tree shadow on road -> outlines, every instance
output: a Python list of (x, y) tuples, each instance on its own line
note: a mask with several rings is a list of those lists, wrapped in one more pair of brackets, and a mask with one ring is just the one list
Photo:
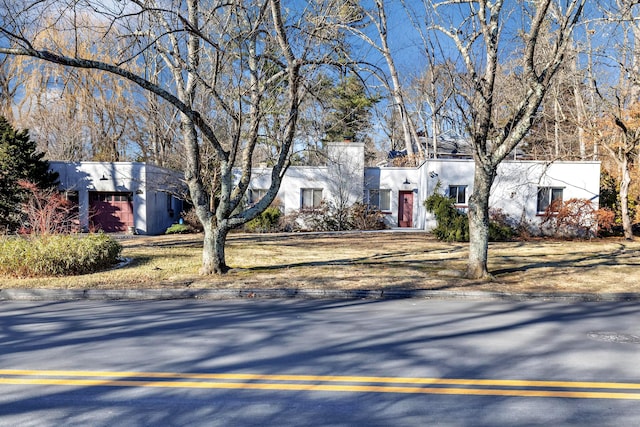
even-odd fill
[[(590, 341), (588, 333), (614, 327), (618, 331), (637, 335), (640, 307), (634, 303), (588, 303), (556, 304), (541, 302), (500, 303), (487, 301), (440, 303), (421, 300), (388, 301), (370, 300), (238, 300), (219, 302), (204, 301), (21, 303), (6, 304), (0, 318), (2, 328), (1, 365), (3, 369), (52, 369), (131, 372), (242, 373), (343, 376), (386, 376), (430, 378), (581, 380), (586, 381), (626, 381), (638, 379), (637, 358), (638, 345)], [(0, 414), (9, 421), (40, 413), (56, 417), (45, 421), (51, 425), (83, 424), (89, 411), (108, 412), (109, 425), (214, 425), (354, 425), (413, 425), (417, 420), (472, 425), (510, 425), (504, 411), (524, 411), (527, 424), (568, 425), (584, 421), (585, 406), (580, 399), (569, 401), (547, 400), (549, 412), (529, 411), (521, 397), (460, 397), (456, 400), (433, 394), (393, 394), (302, 391), (273, 391), (169, 388), (93, 387), (13, 386), (0, 402)], [(636, 406), (630, 401), (606, 402), (617, 411), (603, 412), (594, 405), (588, 411), (594, 425), (610, 425)], [(596, 355), (609, 351), (606, 360)], [(456, 405), (467, 408), (452, 412)]]

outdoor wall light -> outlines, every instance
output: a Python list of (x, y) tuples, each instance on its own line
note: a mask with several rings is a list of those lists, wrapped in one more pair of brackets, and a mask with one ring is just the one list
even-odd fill
[(437, 177), (438, 175), (439, 174), (434, 171), (430, 171), (432, 172), (429, 172), (430, 179), (431, 177), (432, 179)]
[(108, 179), (105, 174), (102, 174), (101, 178), (98, 179), (101, 181), (107, 181)]
[(405, 185), (410, 185), (410, 183), (408, 179), (409, 178), (405, 178), (405, 181), (402, 183)]

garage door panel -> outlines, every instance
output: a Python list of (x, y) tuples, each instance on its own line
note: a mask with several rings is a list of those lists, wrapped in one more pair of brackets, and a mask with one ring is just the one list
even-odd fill
[(123, 232), (134, 225), (133, 206), (131, 199), (132, 197), (131, 193), (115, 193), (93, 192), (90, 199), (91, 219), (91, 224), (93, 228), (107, 232)]

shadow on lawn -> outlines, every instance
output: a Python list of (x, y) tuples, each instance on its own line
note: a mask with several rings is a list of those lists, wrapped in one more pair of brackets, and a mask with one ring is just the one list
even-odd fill
[[(615, 249), (604, 252), (545, 253), (526, 256), (490, 254), (490, 263), (514, 266), (510, 267), (492, 269), (493, 280), (472, 280), (463, 277), (463, 271), (466, 266), (466, 245), (457, 244), (445, 250), (439, 248), (432, 251), (420, 251), (410, 252), (397, 250), (367, 256), (349, 257), (324, 261), (305, 261), (253, 267), (246, 269), (251, 272), (270, 272), (274, 274), (272, 281), (274, 285), (285, 287), (293, 285), (302, 278), (320, 288), (339, 288), (348, 282), (362, 282), (370, 289), (376, 291), (422, 290), (479, 289), (487, 290), (514, 285), (522, 289), (527, 289), (525, 280), (535, 288), (539, 286), (538, 280), (544, 279), (548, 283), (554, 280), (561, 280), (579, 269), (581, 274), (597, 270), (602, 267), (631, 266), (640, 266), (640, 251), (621, 242)], [(436, 254), (447, 254), (448, 258), (425, 259), (424, 254), (429, 252)], [(330, 267), (315, 272), (304, 269), (313, 267)], [(352, 290), (363, 289), (365, 287), (356, 285)], [(527, 273), (527, 278), (522, 278), (518, 273)], [(397, 275), (389, 274), (393, 270), (397, 271)], [(354, 266), (363, 268), (350, 270)]]
[[(339, 288), (350, 283), (357, 289), (428, 289), (433, 290), (489, 288), (495, 283), (513, 283), (520, 279), (533, 282), (543, 278), (547, 280), (565, 277), (579, 269), (584, 273), (603, 267), (640, 266), (640, 252), (636, 245), (620, 242), (612, 249), (611, 245), (602, 246), (597, 244), (577, 247), (573, 253), (567, 246), (572, 242), (516, 242), (492, 245), (489, 252), (489, 264), (495, 282), (464, 279), (461, 272), (466, 268), (467, 244), (442, 242), (422, 233), (295, 233), (289, 234), (231, 234), (228, 241), (228, 248), (246, 248), (248, 244), (267, 250), (277, 246), (288, 254), (283, 263), (268, 259), (260, 265), (237, 269), (237, 273), (215, 279), (214, 283), (230, 285), (242, 280), (248, 286), (284, 288), (295, 287), (297, 282), (302, 287)], [(128, 248), (139, 246), (158, 247), (202, 247), (201, 234), (173, 238), (141, 239), (139, 244), (134, 242)], [(334, 247), (343, 249), (348, 246), (354, 250), (337, 259), (296, 260), (299, 253)], [(539, 244), (546, 245), (535, 253), (527, 250)], [(520, 274), (526, 272), (526, 280)]]
[[(640, 251), (633, 249), (629, 249), (625, 243), (619, 243), (615, 251), (607, 252), (590, 252), (576, 257), (572, 254), (567, 254), (560, 259), (555, 259), (547, 261), (537, 261), (529, 263), (525, 263), (517, 267), (497, 269), (491, 272), (496, 276), (500, 276), (518, 272), (523, 272), (536, 269), (549, 268), (558, 269), (580, 267), (580, 268), (593, 269), (602, 266), (640, 266)], [(508, 261), (513, 257), (506, 256), (502, 258)], [(521, 258), (513, 261), (522, 263)], [(552, 255), (541, 255), (547, 257)]]

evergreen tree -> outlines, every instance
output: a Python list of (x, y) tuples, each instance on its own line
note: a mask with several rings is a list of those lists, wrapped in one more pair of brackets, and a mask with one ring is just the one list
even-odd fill
[(358, 76), (350, 75), (340, 80), (342, 81), (332, 90), (330, 103), (332, 112), (329, 116), (327, 125), (325, 131), (325, 140), (330, 141), (352, 140), (358, 142), (362, 142), (365, 136), (370, 129), (371, 125), (371, 109), (379, 100), (375, 97), (368, 96), (364, 85)]
[(33, 183), (43, 190), (58, 185), (58, 174), (49, 171), (48, 161), (42, 159), (45, 154), (37, 152), (36, 142), (30, 139), (28, 130), (16, 131), (6, 118), (0, 116), (0, 229), (13, 230), (19, 226), (21, 221), (20, 204), (25, 200), (26, 194), (25, 190), (19, 186), (18, 181), (25, 180)]

